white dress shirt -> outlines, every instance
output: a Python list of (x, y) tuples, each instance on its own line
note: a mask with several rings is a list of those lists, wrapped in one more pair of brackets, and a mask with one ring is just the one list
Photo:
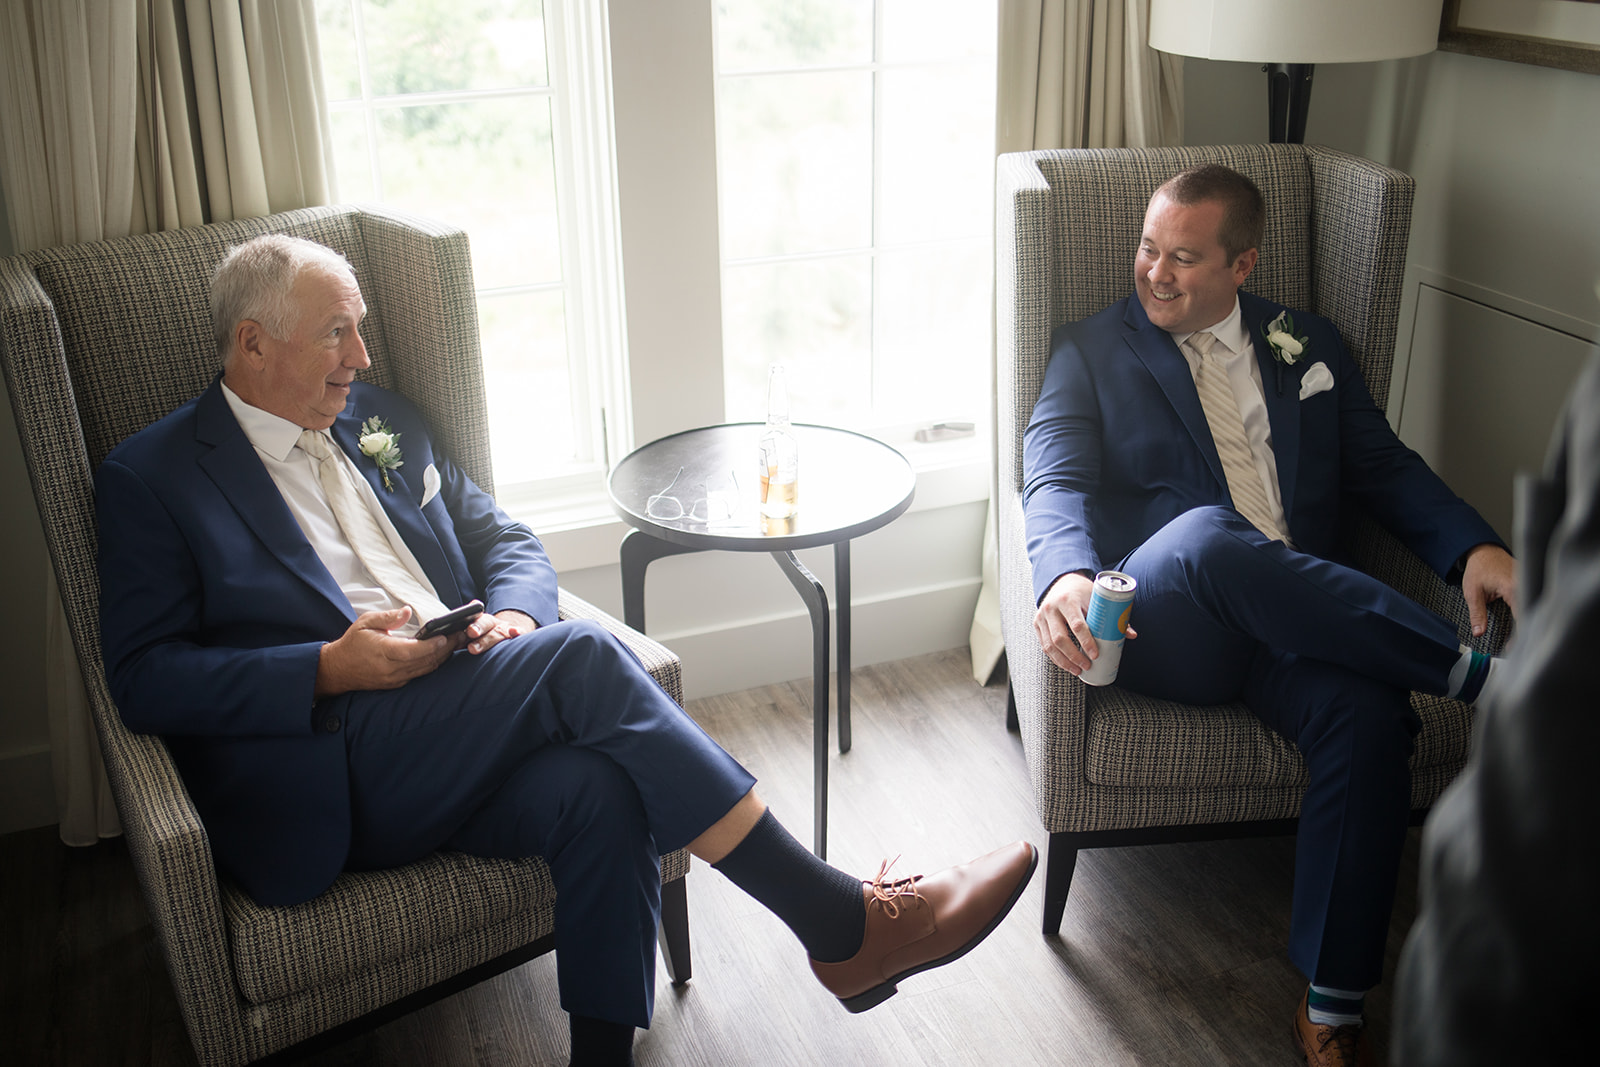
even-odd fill
[[(358, 615), (372, 610), (391, 610), (402, 606), (371, 575), (349, 544), (336, 519), (317, 474), (315, 458), (296, 446), (303, 427), (247, 403), (224, 384), (222, 388), (227, 403), (306, 537)], [(435, 592), (429, 579), (380, 504), (373, 489), (342, 449), (334, 448), (346, 476), (368, 506), (398, 558), (426, 590)], [(422, 621), (414, 616), (397, 633), (408, 636), (418, 629)]]
[[(1217, 339), (1212, 352), (1223, 364), (1239, 410), (1256, 470), (1262, 481), (1278, 536), (1287, 544), (1294, 545), (1288, 531), (1272, 446), (1271, 428), (1259, 365), (1253, 347), (1253, 341), (1244, 326), (1237, 296), (1231, 314), (1216, 324), (1205, 329)], [(1184, 344), (1192, 333), (1170, 333), (1194, 375), (1198, 373), (1199, 357)]]

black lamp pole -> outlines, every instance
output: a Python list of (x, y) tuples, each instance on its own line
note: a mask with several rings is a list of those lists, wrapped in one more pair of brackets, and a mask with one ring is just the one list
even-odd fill
[(1275, 63), (1262, 66), (1268, 78), (1269, 108), (1269, 143), (1303, 143), (1312, 85), (1314, 65), (1307, 63)]

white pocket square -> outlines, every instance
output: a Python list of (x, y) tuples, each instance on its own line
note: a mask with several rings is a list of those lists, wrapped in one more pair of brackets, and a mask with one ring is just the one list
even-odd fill
[(424, 473), (423, 482), (424, 492), (419, 506), (425, 506), (440, 492), (441, 480), (435, 465), (429, 464)]
[(1309, 367), (1305, 372), (1302, 379), (1298, 398), (1302, 401), (1313, 395), (1331, 389), (1335, 383), (1331, 372), (1324, 362), (1317, 362)]

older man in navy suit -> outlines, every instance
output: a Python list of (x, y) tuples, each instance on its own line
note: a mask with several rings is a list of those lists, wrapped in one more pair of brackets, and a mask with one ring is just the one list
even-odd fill
[(1048, 657), (1076, 676), (1100, 654), (1085, 621), (1094, 576), (1102, 567), (1125, 571), (1139, 583), (1117, 684), (1153, 696), (1199, 705), (1238, 700), (1303, 751), (1310, 775), (1300, 823), (1290, 952), (1312, 983), (1295, 1019), (1293, 1039), (1312, 1064), (1370, 1062), (1361, 1016), (1363, 993), (1378, 982), (1410, 799), (1408, 760), (1418, 723), (1408, 703), (1412, 689), (1473, 700), (1494, 663), (1459, 644), (1453, 625), (1345, 563), (1338, 542), (1345, 519), (1356, 509), (1370, 513), (1443, 576), (1462, 582), (1475, 633), (1485, 627), (1487, 601), (1514, 597), (1513, 561), (1492, 529), (1392, 433), (1330, 322), (1239, 292), (1256, 263), (1265, 207), (1255, 183), (1225, 167), (1209, 164), (1180, 173), (1156, 191), (1148, 208), (1135, 261), (1135, 295), (1055, 332), (1050, 364), (1025, 439), (1026, 523), (1038, 607), (1035, 626)]
[[(129, 728), (164, 736), (208, 830), (218, 866), (263, 904), (293, 904), (318, 894), (343, 870), (399, 866), (442, 848), (495, 857), (544, 856), (556, 883), (556, 965), (576, 1063), (630, 1063), (634, 1028), (650, 1023), (660, 884), (658, 853), (687, 846), (785, 920), (807, 949), (815, 975), (853, 1012), (892, 996), (901, 978), (960, 957), (992, 931), (1026, 886), (1037, 856), (1025, 841), (927, 878), (860, 880), (821, 863), (792, 838), (754, 793), (752, 776), (696, 726), (612, 635), (596, 624), (558, 621), (556, 577), (539, 541), (437, 451), (418, 412), (401, 397), (353, 379), (369, 363), (359, 329), (366, 308), (350, 264), (322, 245), (273, 234), (234, 248), (213, 278), (212, 317), (224, 373), (204, 394), (116, 447), (96, 473), (104, 655), (111, 691)], [(418, 625), (474, 598), (488, 607), (460, 632), (428, 637)]]

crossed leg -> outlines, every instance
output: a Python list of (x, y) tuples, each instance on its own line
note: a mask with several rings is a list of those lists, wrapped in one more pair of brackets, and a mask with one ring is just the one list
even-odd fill
[(1229, 508), (1195, 508), (1171, 522), (1120, 564), (1139, 584), (1132, 617), (1140, 636), (1125, 647), (1117, 683), (1139, 693), (1187, 703), (1208, 704), (1242, 700), (1257, 717), (1300, 748), (1310, 772), (1299, 829), (1290, 952), (1292, 960), (1315, 982), (1344, 989), (1366, 989), (1378, 983), (1410, 803), (1409, 757), (1419, 724), (1408, 703), (1411, 690), (1443, 693), (1460, 648), (1452, 625), (1370, 576), (1269, 540)]

